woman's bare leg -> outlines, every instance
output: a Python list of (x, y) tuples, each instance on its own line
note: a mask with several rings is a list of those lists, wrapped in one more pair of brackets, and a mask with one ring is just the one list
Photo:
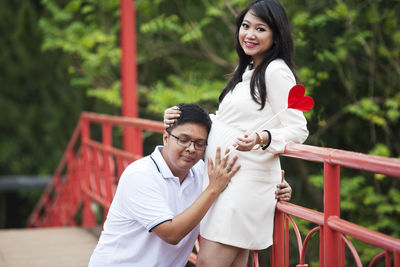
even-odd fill
[(240, 250), (234, 261), (231, 266), (232, 267), (243, 267), (247, 266), (248, 262), (249, 254), (249, 250), (245, 249), (240, 249)]
[(239, 267), (245, 267), (247, 263), (247, 257), (245, 261), (244, 258), (248, 255), (248, 251), (244, 249), (227, 245), (212, 241), (202, 238), (200, 244), (200, 248), (196, 264), (197, 267), (228, 267), (232, 266)]

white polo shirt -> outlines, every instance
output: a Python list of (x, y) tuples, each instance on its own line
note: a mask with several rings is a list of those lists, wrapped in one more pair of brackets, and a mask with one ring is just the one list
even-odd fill
[(191, 205), (198, 197), (202, 190), (202, 180), (204, 169), (204, 162), (201, 160), (193, 166), (181, 185), (178, 177), (173, 176), (161, 154), (162, 146), (158, 146), (152, 154), (130, 164), (122, 174), (113, 200), (98, 243), (92, 255), (89, 263), (89, 267), (107, 266), (130, 267), (135, 266), (139, 267), (162, 266), (185, 266), (199, 232), (199, 225), (176, 245), (168, 244), (151, 231), (156, 226), (166, 221), (171, 220)]

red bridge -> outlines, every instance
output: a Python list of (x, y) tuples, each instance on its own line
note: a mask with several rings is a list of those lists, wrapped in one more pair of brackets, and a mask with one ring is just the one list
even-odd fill
[[(121, 173), (129, 163), (142, 157), (142, 155), (113, 146), (113, 141), (118, 140), (112, 133), (119, 132), (114, 128), (132, 129), (142, 135), (142, 131), (159, 134), (163, 132), (163, 124), (159, 122), (136, 118), (118, 117), (84, 112), (80, 119), (52, 181), (48, 186), (32, 214), (27, 225), (31, 227), (66, 226), (92, 227), (97, 225), (96, 216), (92, 206), (100, 207), (98, 214), (103, 214), (100, 223), (105, 219), (109, 208)], [(395, 238), (354, 224), (340, 218), (340, 168), (345, 167), (400, 178), (400, 160), (334, 149), (295, 144), (287, 145), (284, 156), (293, 157), (309, 161), (320, 162), (324, 170), (324, 209), (323, 213), (285, 202), (278, 202), (275, 219), (274, 242), (271, 251), (271, 266), (289, 266), (289, 223), (291, 224), (297, 237), (299, 260), (297, 266), (308, 266), (305, 260), (308, 242), (313, 234), (319, 233), (320, 247), (319, 266), (345, 266), (344, 248), (349, 249), (354, 258), (353, 262), (347, 263), (351, 266), (362, 266), (360, 258), (348, 236), (376, 247), (382, 248), (382, 252), (371, 259), (369, 266), (374, 266), (378, 260), (385, 262), (386, 266), (400, 266), (400, 239)], [(303, 240), (297, 227), (292, 218), (295, 217), (312, 222), (316, 225)], [(91, 137), (90, 129), (101, 126), (102, 140), (96, 140)], [(253, 265), (259, 267), (257, 253), (254, 252)], [(197, 257), (193, 252), (189, 261), (195, 263)]]

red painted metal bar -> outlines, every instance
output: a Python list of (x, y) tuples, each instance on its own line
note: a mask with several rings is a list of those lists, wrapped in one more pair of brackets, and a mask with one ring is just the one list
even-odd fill
[(327, 223), (330, 228), (336, 231), (343, 233), (366, 243), (391, 251), (395, 251), (400, 252), (400, 239), (389, 236), (360, 226), (344, 220), (337, 217), (332, 217), (328, 219)]
[[(120, 0), (120, 8), (121, 14), (120, 18), (121, 22), (121, 48), (122, 52), (121, 67), (122, 95), (122, 116), (127, 117), (138, 117), (137, 81), (136, 50), (136, 30), (134, 0)], [(135, 154), (142, 154), (142, 143), (141, 132), (137, 129), (128, 127), (123, 130), (123, 145), (125, 150)]]
[(394, 266), (396, 267), (400, 267), (400, 253), (399, 251), (395, 251), (393, 254), (394, 262)]
[(341, 238), (339, 242), (340, 242), (339, 249), (340, 261), (340, 265), (341, 267), (345, 267), (345, 243), (346, 243), (343, 239), (342, 237), (347, 238), (343, 235), (339, 235)]
[(132, 155), (132, 153), (113, 147), (102, 147), (104, 146), (100, 143), (96, 141), (90, 140), (88, 140), (84, 142), (87, 146), (94, 149), (98, 149), (102, 151), (107, 152), (114, 155), (115, 156), (125, 158), (130, 160), (131, 162), (141, 158), (141, 157), (134, 155)]
[(383, 251), (382, 252), (378, 254), (373, 258), (368, 266), (368, 267), (372, 267), (376, 264), (377, 260), (378, 260), (386, 255), (386, 253), (387, 252)]
[[(400, 239), (395, 238), (378, 232), (376, 232), (341, 219), (337, 217), (332, 217), (328, 219), (328, 224), (332, 232), (333, 231), (339, 232), (353, 237), (361, 241), (390, 251), (394, 251), (394, 256), (400, 252)], [(277, 213), (283, 213), (313, 222), (317, 224), (323, 223), (323, 213), (315, 211), (286, 202), (278, 202), (277, 207)], [(321, 234), (321, 240), (320, 252), (324, 251), (323, 240), (323, 235)], [(280, 222), (275, 221), (275, 229), (280, 227), (276, 224)], [(321, 264), (323, 261), (323, 254), (320, 257)], [(305, 264), (303, 260), (300, 264)], [(280, 266), (278, 265), (270, 265), (273, 266)], [(319, 265), (323, 267), (323, 264)], [(400, 266), (395, 264), (394, 266)]]
[(132, 127), (136, 128), (140, 130), (145, 130), (158, 133), (163, 133), (165, 128), (162, 122), (139, 118), (131, 118), (115, 116), (88, 112), (83, 112), (81, 117), (88, 120), (93, 123), (108, 123), (113, 126)]
[(318, 225), (323, 225), (324, 222), (323, 217), (323, 213), (303, 207), (298, 206), (294, 204), (282, 201), (278, 202), (276, 207), (277, 211), (279, 211), (298, 218), (312, 222)]
[(360, 153), (328, 148), (319, 147), (299, 144), (288, 144), (285, 149), (285, 151), (282, 155), (301, 159), (311, 161), (324, 163), (325, 162), (331, 164), (354, 169), (383, 174), (395, 177), (400, 179), (400, 160), (398, 159), (384, 157), (364, 154)]
[(396, 267), (400, 267), (400, 253), (399, 251), (395, 251), (394, 254), (394, 266)]
[(76, 127), (75, 128), (69, 141), (66, 149), (64, 154), (61, 159), (60, 162), (57, 167), (55, 173), (61, 173), (62, 171), (65, 167), (67, 158), (67, 154), (69, 151), (73, 151), (73, 149), (77, 142), (79, 138), (81, 131), (81, 124), (78, 122)]
[[(28, 226), (32, 226), (37, 222), (42, 221), (42, 218), (40, 218), (39, 213), (40, 210), (47, 210), (48, 204), (49, 203), (50, 203), (49, 197), (51, 192), (54, 188), (54, 180), (53, 180), (51, 181), (50, 181), (43, 193), (41, 198), (39, 200), (35, 206), (33, 211), (29, 217), (27, 223)], [(68, 143), (66, 150), (63, 155), (56, 169), (55, 174), (56, 175), (57, 173), (61, 173), (64, 168), (66, 167), (67, 159), (67, 154), (71, 151), (72, 151), (79, 137), (81, 129), (80, 128), (80, 123), (78, 123), (74, 130), (70, 140)]]
[[(85, 144), (86, 141), (90, 139), (90, 131), (89, 120), (82, 118), (81, 123), (81, 139), (83, 154), (84, 168), (84, 172), (86, 180), (85, 187), (88, 188), (90, 187), (90, 179), (89, 181), (90, 173), (90, 168), (92, 164), (89, 148)], [(97, 225), (95, 217), (93, 212), (91, 208), (91, 199), (86, 193), (84, 197), (84, 202), (82, 218), (82, 227), (92, 227)]]
[(105, 152), (107, 152), (116, 156), (124, 158), (129, 159), (131, 162), (140, 158), (142, 158), (141, 157), (120, 149), (112, 147), (105, 147), (100, 143), (96, 141), (90, 140), (83, 141), (88, 147), (101, 150)]
[(306, 249), (308, 242), (312, 236), (312, 235), (318, 231), (320, 231), (321, 227), (320, 226), (316, 226), (318, 227), (313, 228), (307, 235), (304, 241), (302, 249), (300, 255), (300, 264), (296, 266), (298, 267), (303, 266), (307, 266), (307, 264), (305, 264)]
[(327, 226), (327, 222), (330, 217), (334, 216), (340, 217), (340, 167), (336, 165), (332, 165), (328, 163), (324, 163), (324, 223), (325, 227), (324, 236), (324, 246), (325, 250), (324, 257), (324, 266), (329, 267), (335, 267), (339, 266), (340, 258), (339, 248), (340, 244), (340, 238), (338, 234)]
[[(107, 151), (103, 151), (104, 176), (103, 181), (102, 187), (104, 190), (104, 196), (105, 200), (107, 203), (111, 203), (112, 201), (113, 196), (112, 187), (111, 185), (113, 185), (115, 180), (112, 171), (112, 158), (111, 154)], [(103, 123), (102, 126), (102, 135), (103, 147), (112, 147), (112, 128), (110, 124), (108, 123)], [(108, 213), (109, 208), (104, 208), (104, 221)]]
[(285, 216), (284, 212), (283, 212), (278, 209), (277, 208), (275, 212), (274, 223), (274, 227), (273, 244), (271, 248), (271, 266), (278, 267), (278, 266), (282, 267), (285, 265), (284, 252), (284, 237), (285, 239), (284, 230), (284, 216)]
[(390, 258), (390, 253), (389, 251), (385, 251), (385, 262), (386, 266), (390, 266), (392, 265), (391, 256)]
[(290, 222), (294, 230), (296, 237), (298, 246), (298, 250), (300, 256), (302, 251), (303, 245), (302, 240), (299, 229), (298, 228), (296, 224), (289, 214), (287, 217), (289, 222)]
[[(328, 224), (331, 230), (343, 233), (353, 237), (361, 241), (390, 251), (394, 251), (394, 255), (399, 254), (400, 252), (400, 239), (395, 238), (378, 232), (376, 232), (341, 219), (337, 217), (332, 217), (328, 219)], [(323, 225), (323, 213), (285, 202), (277, 202), (277, 213), (284, 213), (299, 218), (307, 220), (316, 224)], [(323, 235), (321, 234), (320, 252), (324, 251), (323, 240)], [(275, 224), (275, 228), (279, 228), (278, 222), (276, 220)], [(323, 261), (323, 254), (320, 257), (321, 264)], [(304, 264), (303, 260), (300, 264)], [(273, 266), (280, 266), (278, 265), (270, 265)], [(275, 241), (279, 243), (279, 240)], [(319, 265), (323, 267), (323, 264)]]
[(288, 217), (286, 214), (284, 217), (284, 224), (285, 222), (284, 230), (285, 228), (284, 234), (285, 238), (284, 239), (284, 253), (285, 267), (289, 267), (289, 228)]
[[(359, 256), (356, 250), (353, 245), (350, 241), (345, 235), (341, 235), (341, 239), (346, 243), (354, 258), (356, 263), (357, 267), (362, 267), (362, 264)], [(342, 255), (343, 257), (344, 255), (344, 250)], [(344, 262), (342, 264), (344, 267)]]
[[(122, 170), (131, 162), (143, 156), (112, 147), (112, 127), (134, 127), (141, 131), (146, 130), (158, 133), (162, 133), (164, 129), (163, 123), (142, 119), (111, 116), (85, 112), (82, 113), (78, 124), (67, 147), (66, 151), (60, 162), (54, 175), (54, 180), (50, 182), (37, 204), (28, 221), (28, 226), (37, 226), (52, 225), (63, 222), (70, 225), (75, 224), (74, 217), (76, 211), (82, 202), (85, 203), (82, 216), (83, 218), (83, 225), (87, 226), (95, 224), (95, 220), (90, 207), (92, 201), (99, 202), (100, 205), (107, 209), (110, 203), (115, 191), (117, 181), (116, 176), (121, 174)], [(103, 139), (102, 143), (92, 140), (90, 136), (90, 128), (89, 124), (97, 123), (102, 125), (102, 129)], [(61, 182), (60, 178), (65, 171), (66, 177), (65, 182)], [(78, 139), (81, 135), (80, 149), (75, 149), (75, 146), (79, 145)], [(115, 169), (118, 162), (119, 170)]]
[(320, 264), (318, 265), (323, 266), (324, 260), (324, 228), (325, 227), (321, 226), (320, 235), (320, 248), (319, 252), (320, 256), (320, 261), (319, 259)]

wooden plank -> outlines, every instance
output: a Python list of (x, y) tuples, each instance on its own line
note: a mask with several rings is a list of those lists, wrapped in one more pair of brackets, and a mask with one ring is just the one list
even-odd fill
[(97, 237), (86, 229), (74, 227), (59, 227), (55, 228), (40, 228), (20, 229), (0, 230), (0, 267), (74, 267), (87, 266), (91, 255), (98, 241)]

